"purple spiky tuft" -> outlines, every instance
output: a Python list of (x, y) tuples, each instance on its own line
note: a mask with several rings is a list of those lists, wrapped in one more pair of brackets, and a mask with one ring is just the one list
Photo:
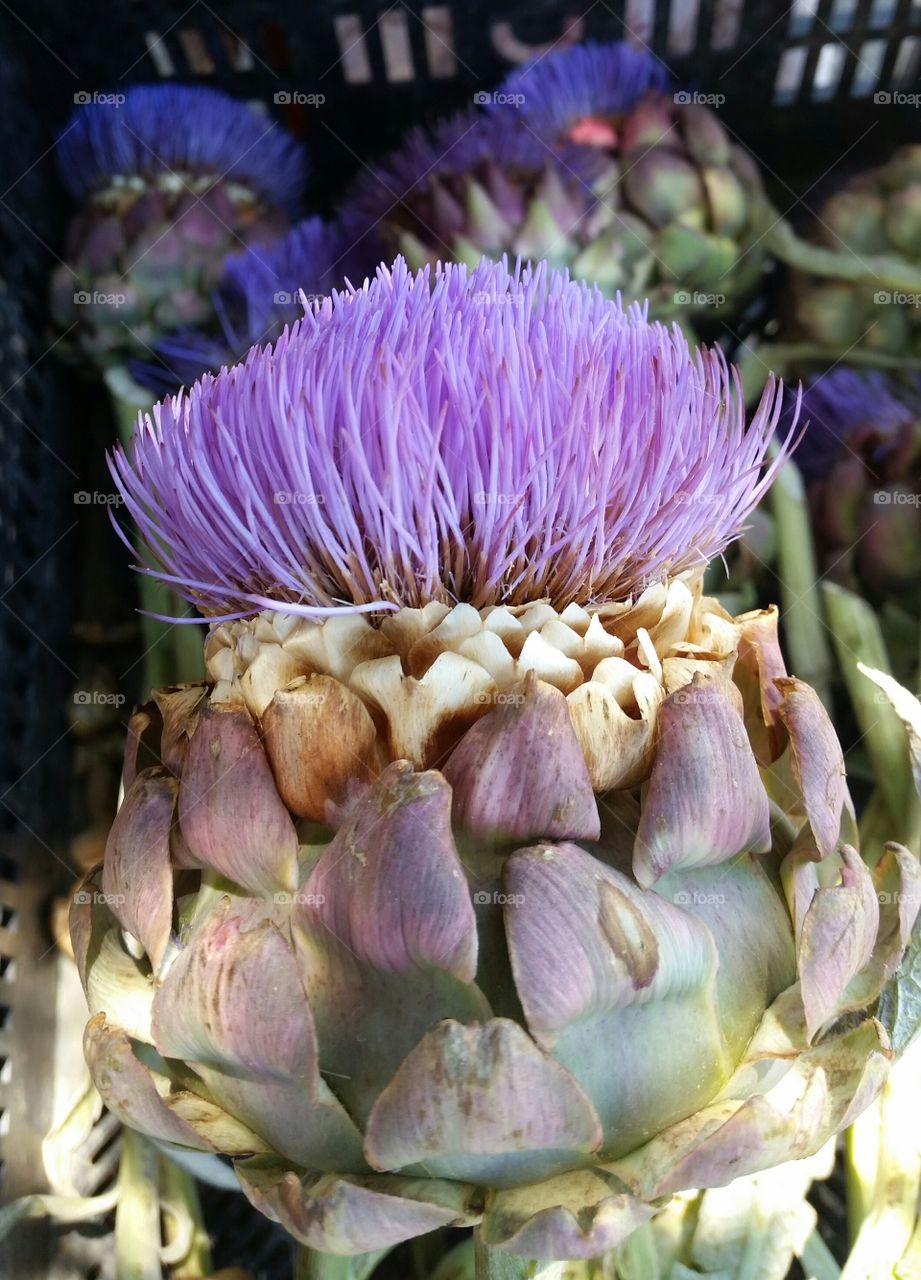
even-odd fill
[(155, 180), (169, 174), (231, 180), (248, 187), (268, 203), (291, 210), (298, 204), (306, 181), (306, 153), (282, 126), (246, 103), (209, 87), (158, 84), (129, 87), (120, 106), (100, 101), (78, 106), (57, 139), (58, 164), (65, 184), (78, 201), (109, 186), (113, 180), (140, 177)]
[(667, 67), (650, 51), (633, 47), (624, 41), (605, 43), (590, 41), (536, 57), (510, 73), (502, 83), (490, 106), (492, 111), (508, 113), (508, 100), (518, 100), (516, 110), (525, 124), (549, 144), (566, 137), (573, 126), (587, 118), (615, 118), (628, 111), (649, 91), (665, 89), (671, 78)]
[(651, 582), (704, 562), (726, 547), (769, 484), (774, 467), (762, 467), (782, 404), (782, 390), (772, 379), (748, 428), (737, 377), (718, 350), (690, 351), (680, 328), (648, 323), (638, 305), (626, 309), (561, 272), (482, 261), (476, 269), (444, 264), (412, 275), (400, 259), (360, 289), (348, 289), (314, 306), (270, 348), (252, 350), (245, 362), (161, 403), (140, 420), (133, 446), (114, 452), (112, 472), (159, 575), (211, 614), (237, 615), (277, 606), (308, 615), (460, 600), (477, 606), (549, 598), (557, 608), (625, 597)]

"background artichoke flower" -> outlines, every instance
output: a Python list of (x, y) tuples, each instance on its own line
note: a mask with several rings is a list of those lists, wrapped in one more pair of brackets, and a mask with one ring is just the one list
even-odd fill
[(302, 314), (301, 292), (311, 301), (339, 286), (348, 274), (354, 258), (350, 235), (340, 222), (328, 222), (316, 215), (300, 222), (269, 244), (262, 244), (228, 255), (212, 299), (213, 312), (209, 326), (183, 328), (166, 335), (156, 346), (156, 360), (132, 360), (131, 372), (140, 384), (159, 394), (175, 391), (181, 385), (189, 386), (205, 372), (215, 371), (242, 358), (251, 347), (274, 341), (286, 326)]
[(796, 458), (807, 484), (821, 568), (878, 604), (892, 598), (917, 613), (921, 610), (921, 386), (916, 380), (901, 382), (878, 371), (863, 373), (841, 366), (812, 380), (804, 394), (799, 416), (809, 424)]
[(773, 382), (749, 426), (727, 362), (556, 272), (486, 263), (411, 274), (400, 261), (364, 287), (314, 306), (276, 345), (157, 407), (113, 461), (114, 475), (161, 574), (212, 614), (205, 683), (161, 690), (133, 719), (122, 804), (101, 869), (75, 895), (71, 932), (91, 1011), (84, 1047), (99, 1091), (116, 1116), (160, 1141), (232, 1155), (247, 1196), (312, 1250), (366, 1253), (448, 1224), (477, 1225), (479, 1273), (492, 1275), (491, 1251), (533, 1258), (593, 1257), (621, 1241), (674, 1190), (713, 1185), (814, 1152), (878, 1093), (893, 1053), (876, 1001), (897, 967), (920, 903), (917, 860), (895, 845), (872, 872), (859, 857), (840, 747), (817, 695), (783, 668), (774, 609), (733, 617), (700, 591), (701, 565), (734, 535), (772, 477), (761, 468), (782, 404)]
[(415, 265), (449, 256), (473, 265), (483, 252), (494, 257), (506, 252), (568, 266), (573, 274), (628, 299), (649, 298), (651, 315), (730, 315), (754, 291), (764, 263), (764, 195), (754, 162), (732, 141), (714, 112), (689, 93), (666, 90), (668, 72), (654, 56), (623, 43), (589, 43), (541, 56), (512, 73), (495, 92), (478, 95), (488, 113), (487, 121), (474, 110), (460, 114), (430, 133), (417, 129), (381, 169), (358, 179), (350, 207), (359, 224), (379, 229), (386, 249), (401, 252)]
[(69, 226), (64, 263), (53, 273), (51, 302), (54, 321), (92, 364), (106, 366), (136, 355), (149, 356), (159, 336), (180, 326), (202, 323), (211, 316), (211, 294), (226, 255), (248, 244), (267, 241), (284, 231), (302, 193), (306, 171), (303, 151), (279, 125), (247, 104), (212, 89), (168, 84), (128, 88), (121, 105), (101, 101), (79, 106), (58, 139), (57, 152), (62, 178), (81, 207)]

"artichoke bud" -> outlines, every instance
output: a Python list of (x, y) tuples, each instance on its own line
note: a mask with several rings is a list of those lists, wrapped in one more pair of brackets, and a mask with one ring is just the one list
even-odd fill
[(835, 234), (825, 237), (834, 248), (843, 243), (858, 252), (872, 253), (885, 252), (888, 247), (884, 222), (886, 207), (882, 198), (869, 192), (841, 191), (830, 197), (823, 210), (822, 220), (826, 228)]
[(859, 308), (854, 306), (854, 289), (845, 282), (827, 281), (803, 286), (795, 301), (796, 321), (820, 344), (837, 348), (849, 348), (862, 338), (867, 327), (864, 317)]
[(657, 227), (664, 226), (687, 211), (701, 206), (704, 199), (704, 190), (699, 173), (691, 163), (677, 155), (660, 149), (650, 151), (641, 157), (626, 172), (623, 179), (626, 192), (632, 206)]

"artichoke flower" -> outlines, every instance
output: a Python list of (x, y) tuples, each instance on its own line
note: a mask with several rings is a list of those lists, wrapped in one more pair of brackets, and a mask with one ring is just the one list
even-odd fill
[(64, 261), (52, 277), (52, 314), (57, 325), (92, 365), (107, 366), (137, 355), (148, 356), (159, 336), (179, 326), (201, 324), (211, 316), (211, 293), (226, 255), (247, 245), (266, 242), (284, 232), (299, 201), (306, 175), (303, 152), (286, 131), (245, 103), (208, 88), (158, 85), (129, 88), (121, 105), (100, 101), (78, 106), (57, 141), (59, 167), (66, 186), (80, 206), (68, 229)]
[(488, 119), (469, 110), (429, 133), (417, 129), (381, 169), (361, 177), (353, 194), (353, 209), (381, 233), (385, 245), (416, 265), (448, 256), (473, 265), (482, 254), (542, 258), (629, 300), (648, 298), (653, 317), (731, 315), (755, 289), (764, 263), (765, 200), (758, 172), (749, 156), (734, 144), (715, 113), (690, 93), (666, 91), (667, 71), (653, 55), (623, 43), (578, 45), (539, 58), (514, 71), (494, 93), (481, 93)]
[(878, 604), (892, 598), (917, 612), (921, 605), (921, 385), (917, 380), (901, 382), (877, 370), (863, 373), (841, 366), (811, 381), (803, 396), (800, 415), (809, 424), (796, 457), (806, 482), (815, 538), (822, 569)]
[(157, 573), (210, 614), (204, 683), (157, 690), (132, 721), (121, 806), (103, 861), (75, 896), (71, 934), (91, 1013), (84, 1048), (98, 1091), (119, 1119), (162, 1142), (232, 1156), (246, 1196), (312, 1251), (367, 1254), (448, 1224), (476, 1226), (479, 1275), (522, 1259), (594, 1257), (623, 1240), (675, 1191), (716, 1185), (815, 1152), (878, 1094), (893, 1054), (877, 1001), (896, 971), (919, 905), (919, 867), (895, 845), (872, 873), (859, 856), (840, 746), (816, 694), (784, 669), (773, 608), (734, 617), (701, 591), (702, 566), (735, 536), (772, 479), (766, 455), (783, 403), (773, 381), (748, 424), (733, 373), (718, 350), (691, 353), (683, 335), (546, 267), (448, 264), (413, 274), (401, 260), (369, 282), (316, 304), (274, 344), (154, 408), (111, 467)]

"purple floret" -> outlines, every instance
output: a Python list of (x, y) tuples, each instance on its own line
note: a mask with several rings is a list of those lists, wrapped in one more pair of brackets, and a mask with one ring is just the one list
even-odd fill
[(139, 176), (154, 178), (173, 172), (236, 181), (252, 189), (267, 203), (290, 210), (297, 207), (306, 181), (305, 151), (281, 125), (244, 102), (211, 88), (168, 84), (129, 87), (121, 106), (96, 101), (77, 107), (57, 140), (58, 163), (63, 180), (78, 201), (111, 183), (113, 178)]
[(452, 264), (412, 274), (399, 259), (360, 288), (343, 290), (315, 305), (272, 347), (252, 350), (244, 363), (203, 380), (140, 418), (133, 446), (115, 450), (111, 469), (157, 574), (211, 614), (225, 616), (276, 607), (308, 615), (465, 601), (479, 607), (549, 598), (556, 607), (625, 598), (645, 585), (709, 560), (736, 537), (778, 465), (763, 466), (782, 405), (782, 389), (772, 379), (749, 426), (736, 375), (718, 350), (691, 351), (679, 328), (648, 323), (640, 306), (625, 308), (562, 272), (483, 261), (475, 270)]

